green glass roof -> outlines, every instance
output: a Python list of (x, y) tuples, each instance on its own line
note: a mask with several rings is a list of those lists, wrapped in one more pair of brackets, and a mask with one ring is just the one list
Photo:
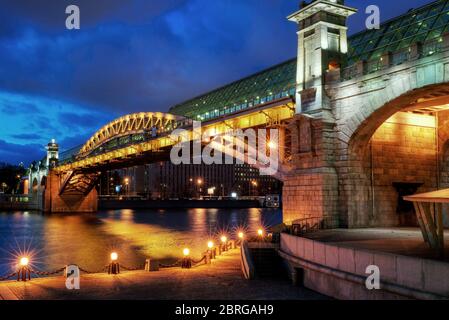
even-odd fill
[(438, 41), (445, 32), (449, 31), (449, 0), (438, 0), (417, 9), (410, 10), (405, 14), (385, 22), (381, 26), (380, 30), (368, 30), (355, 34), (349, 38), (349, 45), (348, 64), (352, 64), (361, 60), (368, 60), (378, 59), (383, 53), (390, 52), (395, 52), (408, 49), (411, 44), (419, 42), (424, 43), (434, 41)]
[(173, 107), (169, 111), (169, 113), (182, 115), (197, 120), (206, 120), (238, 111), (281, 98), (290, 96), (295, 94), (296, 58), (288, 61), (218, 89)]
[[(170, 113), (181, 115), (197, 120), (207, 120), (248, 108), (287, 96), (295, 95), (296, 71), (296, 58), (283, 63), (195, 98), (170, 108)], [(386, 52), (395, 52), (408, 49), (412, 43), (420, 42), (424, 43), (441, 42), (442, 34), (449, 31), (449, 0), (439, 0), (416, 9), (410, 10), (405, 14), (382, 23), (380, 30), (368, 30), (355, 34), (348, 38), (349, 45), (348, 60), (348, 66), (360, 60), (378, 60)]]

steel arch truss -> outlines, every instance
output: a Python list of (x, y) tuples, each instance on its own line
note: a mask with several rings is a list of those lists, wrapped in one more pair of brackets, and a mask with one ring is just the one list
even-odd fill
[(78, 173), (74, 171), (68, 171), (62, 178), (62, 182), (60, 186), (59, 195), (80, 195), (87, 196), (94, 187), (97, 182), (99, 177), (99, 173), (92, 173), (88, 174), (82, 173)]
[(79, 154), (86, 156), (105, 143), (115, 138), (132, 134), (147, 132), (160, 135), (161, 134), (168, 133), (177, 128), (186, 126), (190, 124), (190, 121), (184, 117), (160, 112), (147, 112), (145, 113), (137, 113), (124, 116), (109, 123), (96, 132), (82, 147)]

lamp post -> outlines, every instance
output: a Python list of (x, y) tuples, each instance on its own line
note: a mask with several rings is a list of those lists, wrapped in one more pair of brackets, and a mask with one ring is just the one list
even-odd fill
[(261, 240), (265, 239), (264, 238), (264, 230), (261, 228), (259, 228), (257, 232), (258, 235)]
[(126, 194), (128, 197), (129, 193), (129, 178), (125, 178), (124, 180), (126, 189)]
[(238, 237), (240, 245), (242, 245), (244, 238), (244, 234), (241, 230), (239, 233), (238, 231)]
[(251, 184), (253, 188), (252, 189), (253, 193), (252, 191), (253, 194), (251, 195), (256, 196), (257, 196), (257, 189), (258, 185), (257, 181), (253, 180), (252, 182), (251, 180)]
[(216, 252), (214, 248), (214, 243), (213, 241), (209, 241), (208, 244), (207, 258), (208, 256), (210, 260), (213, 259), (215, 259), (215, 256)]
[(183, 253), (184, 257), (183, 256), (181, 267), (186, 269), (190, 269), (192, 266), (192, 261), (189, 255), (190, 255), (190, 250), (188, 248), (184, 248), (186, 249), (183, 249)]
[(198, 197), (199, 198), (201, 198), (202, 191), (202, 187), (201, 187), (203, 183), (203, 181), (200, 177), (198, 180), (197, 178), (197, 184), (199, 192)]
[(19, 262), (19, 270), (17, 274), (17, 281), (22, 281), (26, 282), (27, 280), (31, 280), (31, 271), (30, 271), (28, 266), (29, 264), (29, 258), (27, 257), (22, 257)]
[(227, 251), (227, 238), (224, 234), (221, 238), (222, 246), (222, 250), (223, 252)]
[(118, 261), (118, 255), (116, 252), (112, 252), (110, 256), (111, 260), (111, 262), (109, 265), (108, 270), (108, 274), (119, 274), (120, 272), (120, 267)]

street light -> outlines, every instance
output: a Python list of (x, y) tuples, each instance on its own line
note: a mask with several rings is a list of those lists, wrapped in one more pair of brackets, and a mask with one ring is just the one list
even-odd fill
[(126, 194), (129, 195), (129, 180), (130, 182), (129, 178), (125, 178), (124, 180), (126, 188)]
[(257, 192), (257, 191), (256, 187), (257, 189), (258, 185), (257, 181), (253, 180), (252, 182), (251, 180), (252, 187), (253, 185), (252, 192), (255, 197)]
[(274, 149), (278, 146), (277, 145), (275, 142), (271, 141), (268, 142), (268, 146), (270, 149)]
[(203, 183), (203, 180), (200, 178), (197, 179), (198, 191), (198, 198), (201, 198), (202, 194), (202, 189), (201, 187)]

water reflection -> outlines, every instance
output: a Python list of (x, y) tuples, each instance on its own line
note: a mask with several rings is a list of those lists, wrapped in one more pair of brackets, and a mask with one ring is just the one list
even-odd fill
[(255, 234), (259, 227), (279, 224), (282, 219), (280, 210), (266, 209), (173, 209), (168, 210), (114, 210), (101, 212), (97, 214), (65, 215), (43, 215), (28, 212), (0, 213), (0, 276), (10, 271), (15, 266), (18, 247), (34, 252), (33, 264), (36, 269), (47, 270), (57, 269), (64, 265), (74, 263), (91, 270), (95, 271), (108, 264), (110, 251), (119, 252), (120, 262), (128, 266), (133, 266), (144, 263), (146, 257), (166, 263), (174, 260), (181, 256), (183, 248), (189, 247), (193, 256), (197, 257), (206, 249), (207, 241), (213, 239), (217, 241), (222, 232), (227, 232), (229, 236), (236, 237), (233, 233), (240, 229)]

